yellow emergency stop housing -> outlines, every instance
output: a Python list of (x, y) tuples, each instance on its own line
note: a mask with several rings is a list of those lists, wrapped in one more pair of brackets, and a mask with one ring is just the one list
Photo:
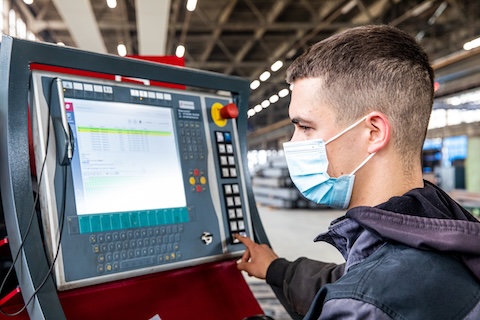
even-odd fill
[(220, 127), (224, 127), (227, 123), (227, 119), (223, 118), (220, 113), (220, 110), (224, 107), (222, 103), (217, 102), (213, 104), (211, 108), (211, 115), (212, 119), (216, 125)]

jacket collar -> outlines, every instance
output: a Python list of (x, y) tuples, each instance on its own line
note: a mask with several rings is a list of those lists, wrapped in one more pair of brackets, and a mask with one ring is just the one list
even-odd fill
[(359, 223), (352, 219), (344, 217), (342, 217), (333, 221), (328, 230), (328, 232), (318, 235), (314, 240), (315, 242), (320, 241), (324, 241), (336, 247), (342, 255), (346, 261), (346, 265), (345, 269), (347, 272), (349, 268), (361, 262), (372, 254), (382, 246), (385, 242), (361, 226)]

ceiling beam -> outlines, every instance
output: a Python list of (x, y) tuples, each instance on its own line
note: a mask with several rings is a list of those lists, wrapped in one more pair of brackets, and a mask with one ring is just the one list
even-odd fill
[(164, 0), (160, 1), (156, 0), (136, 0), (135, 2), (138, 40), (139, 55), (166, 55), (166, 46), (167, 40), (170, 9), (170, 0)]
[[(266, 27), (261, 27), (257, 29), (254, 35), (250, 40), (245, 43), (236, 55), (234, 61), (232, 61), (232, 66), (225, 69), (224, 74), (231, 74), (234, 68), (233, 64), (237, 64), (243, 60), (255, 43), (264, 35), (267, 30)], [(273, 23), (277, 17), (283, 10), (290, 1), (291, 0), (282, 0), (280, 1), (276, 1), (268, 15), (267, 14), (266, 19), (267, 24)], [(250, 0), (246, 2), (252, 4)]]
[(65, 22), (72, 38), (78, 48), (85, 50), (101, 53), (107, 53), (106, 47), (98, 26), (91, 4), (89, 0), (77, 0), (73, 1), (67, 0), (52, 0), (56, 7), (59, 14)]
[(228, 3), (221, 12), (218, 18), (218, 22), (211, 36), (211, 40), (207, 44), (205, 49), (201, 56), (200, 61), (205, 62), (210, 55), (214, 47), (222, 32), (222, 26), (227, 22), (235, 7), (238, 0), (233, 0), (228, 2)]

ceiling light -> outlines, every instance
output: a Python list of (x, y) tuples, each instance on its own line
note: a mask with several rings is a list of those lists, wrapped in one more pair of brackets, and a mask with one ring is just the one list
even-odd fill
[(106, 0), (107, 6), (112, 9), (116, 8), (117, 4), (117, 0)]
[(251, 90), (253, 90), (257, 89), (260, 85), (260, 81), (259, 80), (255, 80), (251, 82), (250, 86)]
[(463, 46), (463, 49), (466, 50), (470, 50), (480, 46), (480, 38), (477, 38), (473, 40), (465, 43)]
[(272, 104), (277, 102), (278, 100), (279, 102), (279, 96), (275, 94), (273, 95), (269, 98), (269, 100)]
[(23, 0), (25, 4), (29, 5), (33, 4), (34, 0)]
[(278, 71), (283, 66), (283, 62), (279, 60), (276, 61), (276, 62), (271, 65), (271, 70), (274, 72)]
[(178, 45), (176, 49), (176, 53), (175, 53), (178, 58), (182, 58), (184, 56), (185, 52), (185, 47), (182, 45)]
[(262, 73), (259, 77), (259, 78), (261, 81), (265, 81), (270, 78), (271, 74), (269, 71), (266, 71)]
[(58, 44), (57, 45), (61, 46), (65, 46), (65, 43), (64, 43), (60, 41), (56, 43)]
[(256, 114), (255, 110), (253, 109), (249, 109), (247, 112), (247, 116), (250, 117)]
[(253, 108), (256, 113), (257, 113), (263, 110), (263, 107), (261, 105), (257, 105)]
[(271, 104), (269, 100), (264, 100), (263, 102), (262, 100), (261, 107), (266, 108)]
[(197, 5), (197, 0), (188, 0), (186, 5), (186, 9), (189, 11), (194, 11)]
[(119, 45), (118, 43), (117, 49), (118, 55), (123, 57), (127, 55), (127, 50), (126, 46), (122, 43), (120, 43)]
[(278, 92), (278, 96), (281, 98), (286, 97), (289, 93), (289, 89), (283, 88), (285, 89), (283, 89)]

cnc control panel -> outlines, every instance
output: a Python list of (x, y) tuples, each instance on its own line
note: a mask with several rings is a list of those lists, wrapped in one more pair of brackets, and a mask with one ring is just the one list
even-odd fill
[(238, 111), (231, 97), (191, 90), (177, 90), (41, 71), (32, 71), (31, 111), (36, 167), (45, 243), (51, 261), (55, 261), (55, 277), (58, 289), (62, 290), (205, 263), (241, 255), (244, 246), (233, 239), (236, 232), (248, 236), (253, 233), (239, 148), (239, 139), (235, 121)]

